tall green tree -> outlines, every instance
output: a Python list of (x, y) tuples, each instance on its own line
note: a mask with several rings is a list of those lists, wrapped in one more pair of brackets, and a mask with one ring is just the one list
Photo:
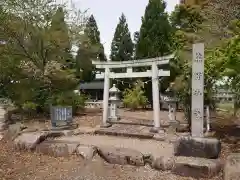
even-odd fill
[(142, 19), (142, 24), (141, 26), (139, 40), (136, 49), (136, 54), (137, 58), (151, 58), (160, 56), (167, 55), (171, 52), (171, 45), (172, 39), (171, 41), (172, 33), (172, 28), (168, 19), (168, 15), (166, 11), (165, 12), (166, 4), (163, 0), (149, 0), (149, 2), (146, 8), (144, 17)]
[[(127, 61), (132, 59), (133, 57), (134, 44), (133, 43), (131, 38), (131, 34), (129, 30), (128, 25), (126, 18), (124, 14), (123, 13), (119, 19), (119, 22), (115, 30), (115, 31), (111, 46), (111, 50), (110, 59), (113, 61)], [(122, 91), (128, 87), (132, 82), (130, 79), (125, 79), (121, 80), (120, 78), (120, 81), (115, 82), (113, 79), (113, 83), (117, 84), (118, 88)], [(112, 71), (116, 72), (126, 72), (126, 68), (122, 68), (120, 69), (116, 69)], [(122, 81), (126, 82), (125, 84), (119, 82)]]
[(88, 40), (86, 40), (80, 44), (77, 52), (76, 61), (77, 65), (76, 66), (77, 70), (77, 74), (81, 80), (81, 81), (88, 82), (89, 82), (94, 79), (94, 68), (92, 64), (92, 58), (93, 54), (90, 43)]
[(136, 59), (136, 49), (139, 39), (139, 32), (137, 31), (135, 32), (134, 33), (134, 40), (133, 38), (134, 48), (133, 59)]
[[(172, 33), (173, 31), (171, 25), (169, 21), (167, 12), (166, 11), (166, 3), (162, 0), (149, 0), (149, 2), (145, 10), (145, 14), (142, 18), (142, 23), (138, 39), (136, 46), (135, 53), (136, 59), (153, 58), (171, 54), (172, 50)], [(152, 102), (152, 87), (150, 82), (146, 86), (146, 90), (147, 96), (150, 102)], [(166, 82), (161, 81), (161, 88), (163, 88), (163, 85), (168, 83), (170, 80), (165, 79)], [(167, 85), (165, 85), (165, 90), (167, 87)]]
[(64, 12), (64, 8), (63, 7), (59, 7), (54, 15), (53, 15), (51, 23), (50, 32), (51, 30), (51, 35), (57, 37), (58, 39), (56, 43), (61, 49), (62, 50), (58, 57), (59, 58), (63, 60), (63, 64), (64, 62), (68, 68), (73, 68), (74, 66), (74, 61), (73, 57), (71, 53), (72, 46), (71, 41), (69, 35), (69, 30), (67, 25), (65, 21), (65, 16), (66, 12)]
[(124, 14), (123, 13), (119, 19), (119, 22), (116, 28), (112, 42), (111, 46), (111, 50), (110, 59), (113, 61), (124, 61), (131, 60), (133, 55), (133, 46), (134, 46), (132, 41), (130, 32), (128, 26), (126, 18)]
[(234, 94), (234, 116), (236, 116), (238, 111), (240, 107), (240, 59), (240, 19), (235, 19), (237, 20), (232, 21), (229, 27), (229, 29), (232, 35), (232, 37), (228, 39), (226, 44), (222, 48), (225, 56), (224, 60), (225, 68), (224, 75), (226, 75), (229, 79), (228, 84), (230, 88)]
[(93, 15), (91, 15), (88, 20), (86, 26), (85, 31), (84, 31), (92, 47), (94, 47), (96, 50), (96, 52), (92, 53), (92, 58), (98, 60), (102, 61), (106, 61), (107, 59), (104, 52), (104, 47), (101, 43), (100, 36), (100, 32), (98, 28), (97, 23)]
[(93, 15), (92, 15), (88, 18), (84, 31), (84, 40), (79, 44), (79, 48), (77, 52), (76, 61), (76, 67), (77, 73), (81, 80), (87, 82), (88, 82), (94, 79), (95, 72), (95, 68), (92, 64), (92, 60), (106, 61), (107, 59), (104, 52), (104, 48), (100, 40), (100, 32), (97, 25), (96, 21)]

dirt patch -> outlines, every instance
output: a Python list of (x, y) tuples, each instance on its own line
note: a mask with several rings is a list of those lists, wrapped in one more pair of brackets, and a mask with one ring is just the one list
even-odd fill
[[(74, 123), (78, 124), (79, 127), (95, 127), (100, 125), (102, 121), (102, 114), (101, 110), (88, 109), (85, 113), (74, 117), (73, 120)], [(149, 121), (153, 121), (153, 116), (152, 118), (153, 111), (149, 110), (143, 111), (129, 111), (125, 109), (121, 109), (119, 110), (121, 118), (125, 120), (126, 121), (130, 121), (135, 120), (148, 123), (149, 125)], [(47, 129), (51, 128), (51, 126), (50, 119), (38, 118), (34, 118), (36, 119), (27, 120), (23, 122), (24, 125), (31, 129)], [(161, 111), (161, 121), (168, 121), (168, 112), (166, 111)], [(183, 121), (183, 113), (178, 111), (177, 115), (177, 119)]]

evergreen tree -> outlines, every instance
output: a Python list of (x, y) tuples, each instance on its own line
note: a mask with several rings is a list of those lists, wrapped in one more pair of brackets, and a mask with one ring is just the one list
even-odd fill
[(81, 80), (85, 82), (88, 82), (94, 79), (94, 74), (93, 72), (94, 68), (92, 64), (92, 60), (91, 57), (93, 56), (91, 48), (91, 46), (88, 40), (85, 40), (85, 41), (81, 43), (77, 52), (76, 61), (76, 66), (77, 76), (80, 77)]
[[(119, 19), (119, 22), (116, 28), (112, 42), (111, 46), (111, 50), (110, 59), (113, 61), (124, 61), (131, 60), (133, 57), (133, 53), (134, 45), (131, 38), (131, 34), (129, 30), (126, 18), (124, 14), (123, 13)], [(122, 91), (127, 88), (126, 85), (131, 83), (131, 80), (128, 80), (124, 79), (125, 83), (126, 82), (128, 83), (126, 84), (119, 83), (119, 81), (113, 83), (117, 84), (118, 88)], [(118, 69), (112, 71), (116, 72), (126, 72), (126, 68), (121, 68), (123, 69)]]
[(54, 15), (53, 14), (50, 30), (51, 36), (58, 37), (53, 39), (58, 39), (58, 41), (54, 44), (60, 49), (58, 50), (63, 52), (64, 53), (60, 53), (58, 57), (58, 58), (62, 60), (63, 63), (69, 68), (73, 68), (74, 64), (73, 57), (71, 53), (71, 43), (69, 35), (68, 27), (65, 21), (65, 13), (62, 7), (59, 7)]
[(142, 27), (141, 25), (139, 40), (136, 49), (136, 54), (137, 58), (151, 58), (165, 55), (170, 53), (171, 49), (171, 43), (172, 29), (168, 19), (168, 14), (165, 12), (166, 4), (163, 0), (149, 0), (149, 2), (146, 8), (144, 17), (142, 19)]
[(94, 47), (95, 51), (95, 52), (92, 53), (92, 57), (93, 59), (97, 59), (101, 61), (106, 61), (107, 59), (104, 52), (104, 48), (102, 44), (101, 45), (100, 36), (100, 32), (99, 32), (97, 24), (95, 19), (93, 15), (91, 15), (88, 20), (87, 25), (86, 23), (85, 33), (93, 49)]
[(139, 33), (137, 30), (134, 34), (134, 41), (133, 39), (134, 45), (134, 49), (133, 58), (136, 59), (136, 49), (139, 39)]
[(124, 14), (123, 13), (119, 19), (119, 22), (116, 28), (113, 40), (111, 46), (111, 52), (110, 57), (112, 61), (126, 61), (132, 59), (133, 53), (133, 46), (134, 46), (132, 41), (130, 32), (128, 26), (126, 18)]
[(106, 61), (107, 59), (104, 52), (104, 48), (100, 41), (100, 33), (95, 19), (93, 15), (91, 15), (88, 20), (86, 26), (84, 30), (84, 38), (83, 42), (79, 45), (79, 47), (76, 58), (76, 66), (77, 74), (80, 78), (83, 81), (88, 82), (94, 79), (95, 72), (95, 68), (92, 64), (92, 60), (95, 60)]
[[(168, 15), (165, 9), (167, 4), (162, 0), (150, 0), (145, 10), (145, 14), (142, 19), (142, 23), (138, 40), (136, 47), (135, 52), (136, 59), (153, 58), (171, 54), (172, 48), (172, 31), (173, 33), (172, 27), (168, 19)], [(149, 82), (146, 86), (146, 93), (150, 103), (152, 101), (152, 86)], [(168, 86), (171, 81), (172, 77), (164, 78), (164, 84), (161, 80), (161, 88), (163, 92)], [(139, 68), (137, 70), (141, 70), (144, 68)]]

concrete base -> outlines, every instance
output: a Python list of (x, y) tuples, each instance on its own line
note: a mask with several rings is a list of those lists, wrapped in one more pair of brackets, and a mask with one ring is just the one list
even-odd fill
[(100, 128), (108, 128), (112, 126), (112, 124), (108, 123), (102, 123), (100, 126)]
[(190, 132), (189, 124), (185, 123), (182, 123), (181, 125), (180, 123), (176, 129), (176, 131), (181, 133), (186, 132)]
[(219, 155), (221, 151), (221, 144), (219, 140), (212, 138), (202, 138), (186, 137), (182, 137), (178, 139), (174, 145), (174, 152), (175, 156), (197, 157), (212, 159), (218, 158)]
[(188, 177), (192, 177), (197, 179), (204, 178), (210, 179), (211, 178), (217, 175), (221, 171), (222, 167), (221, 161), (220, 160), (216, 160), (200, 158), (194, 158), (178, 157), (175, 159), (175, 163), (173, 169), (173, 173), (174, 173), (181, 176)]
[(115, 122), (120, 120), (122, 118), (118, 117), (109, 117), (108, 120), (108, 122), (112, 122), (113, 121), (114, 122), (115, 120)]
[(72, 124), (70, 125), (59, 126), (53, 127), (49, 130), (51, 131), (55, 131), (68, 130), (73, 130), (78, 128), (78, 125), (76, 124)]
[(150, 130), (151, 133), (155, 133), (164, 134), (165, 133), (164, 129), (163, 129), (160, 127), (152, 127)]

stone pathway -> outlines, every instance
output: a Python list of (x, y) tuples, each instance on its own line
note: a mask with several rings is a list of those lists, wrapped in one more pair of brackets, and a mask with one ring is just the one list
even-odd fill
[(148, 140), (131, 138), (117, 137), (110, 136), (92, 135), (79, 135), (77, 136), (67, 137), (63, 137), (57, 138), (58, 141), (75, 142), (77, 142), (83, 145), (90, 145), (98, 147), (105, 146), (115, 147), (118, 148), (125, 148), (132, 149), (138, 151), (139, 151), (143, 154), (152, 154), (152, 155), (157, 157), (162, 156), (173, 156), (173, 144), (172, 144), (165, 142), (161, 142), (153, 140)]

